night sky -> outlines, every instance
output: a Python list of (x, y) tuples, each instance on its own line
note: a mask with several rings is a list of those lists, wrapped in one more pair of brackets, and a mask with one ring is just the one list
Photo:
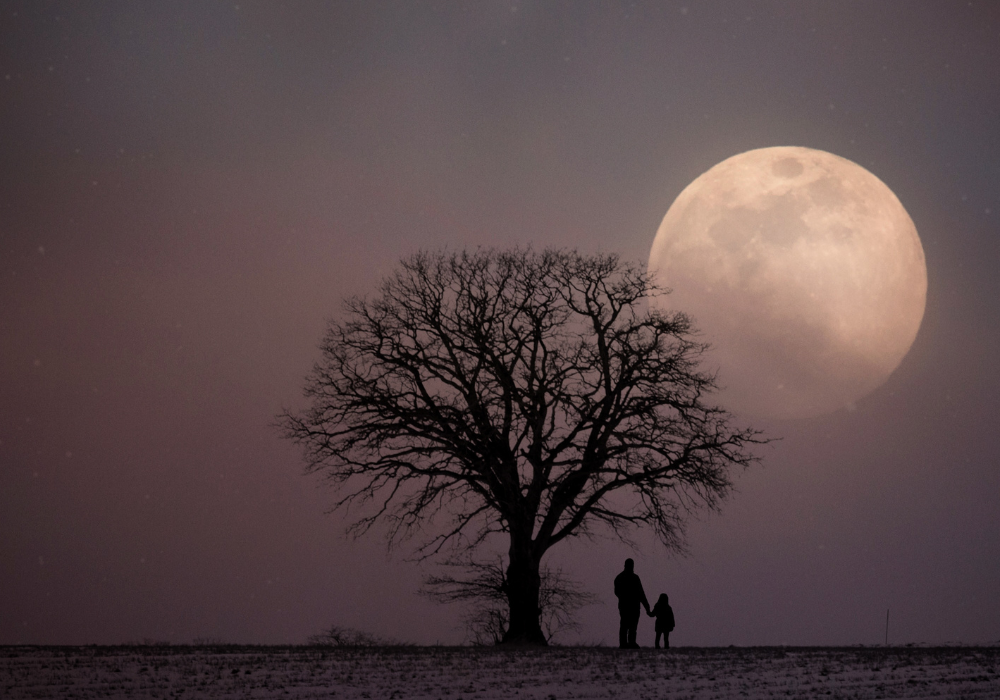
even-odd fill
[[(439, 606), (416, 593), (432, 566), (412, 562), (409, 542), (389, 551), (379, 533), (351, 541), (321, 479), (303, 476), (301, 454), (272, 427), (281, 409), (302, 407), (301, 389), (326, 324), (348, 294), (369, 294), (400, 258), (421, 249), (524, 245), (611, 252), (644, 263), (663, 214), (687, 183), (729, 156), (758, 147), (793, 145), (827, 150), (866, 167), (896, 192), (920, 233), (928, 269), (927, 314), (911, 351), (885, 384), (850, 410), (799, 421), (752, 421), (779, 441), (761, 450), (762, 465), (738, 476), (734, 498), (689, 526), (690, 557), (678, 558), (641, 532), (633, 549), (609, 537), (557, 546), (550, 557), (599, 599), (580, 613), (581, 629), (563, 640), (615, 643), (618, 619), (610, 582), (630, 555), (649, 595), (668, 592), (677, 617), (674, 645), (874, 644), (883, 642), (888, 608), (890, 643), (980, 643), (1000, 641), (1000, 328), (1000, 2), (520, 3), (0, 2), (0, 643), (117, 643), (142, 640), (294, 643), (335, 623), (418, 644), (462, 642), (461, 608)], [(652, 644), (652, 623), (640, 622), (640, 643)]]

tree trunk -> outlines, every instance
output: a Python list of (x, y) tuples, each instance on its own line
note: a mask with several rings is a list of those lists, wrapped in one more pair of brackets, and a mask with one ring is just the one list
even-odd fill
[(534, 555), (529, 538), (519, 538), (512, 533), (509, 553), (510, 557), (506, 575), (507, 595), (509, 606), (509, 625), (502, 639), (501, 644), (513, 644), (547, 646), (547, 641), (540, 625), (539, 595), (541, 582), (540, 577), (540, 558)]

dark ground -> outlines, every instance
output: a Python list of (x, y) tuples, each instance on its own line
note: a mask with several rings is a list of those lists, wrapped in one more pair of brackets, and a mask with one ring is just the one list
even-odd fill
[(1000, 646), (981, 647), (833, 648), (780, 647), (643, 649), (634, 651), (589, 647), (558, 647), (520, 650), (467, 647), (399, 647), (343, 648), (299, 646), (199, 646), (133, 645), (68, 647), (0, 646), (0, 697), (9, 700), (25, 698), (454, 698), (682, 698), (697, 699), (730, 698), (952, 698), (968, 700), (1000, 699)]

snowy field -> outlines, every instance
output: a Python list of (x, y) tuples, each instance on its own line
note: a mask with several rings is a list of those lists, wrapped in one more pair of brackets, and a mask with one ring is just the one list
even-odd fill
[(666, 652), (649, 649), (629, 651), (601, 648), (556, 648), (526, 651), (431, 647), (340, 649), (309, 647), (236, 647), (130, 646), (126, 647), (0, 647), (0, 697), (9, 700), (25, 698), (397, 698), (467, 700), (478, 698), (669, 698), (673, 699), (746, 698), (950, 698), (963, 700), (1000, 698), (1000, 647), (889, 648), (678, 648)]

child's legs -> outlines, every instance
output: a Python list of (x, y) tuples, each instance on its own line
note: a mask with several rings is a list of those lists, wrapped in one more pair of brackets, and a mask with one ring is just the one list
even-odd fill
[(665, 634), (660, 631), (656, 631), (655, 636), (655, 645), (654, 643), (655, 648), (659, 648), (661, 635)]
[(664, 639), (664, 648), (669, 648), (669, 631), (663, 633)]

